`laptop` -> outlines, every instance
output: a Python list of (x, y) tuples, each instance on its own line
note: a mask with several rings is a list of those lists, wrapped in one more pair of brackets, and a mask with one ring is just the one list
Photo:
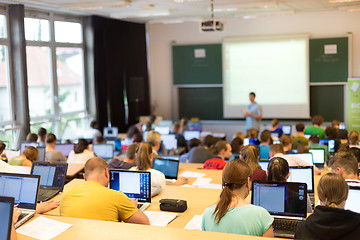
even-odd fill
[(74, 144), (56, 144), (54, 149), (62, 153), (63, 156), (68, 157), (71, 151), (74, 150)]
[(173, 121), (171, 120), (159, 120), (158, 122), (158, 126), (161, 127), (167, 127), (171, 128), (173, 124)]
[(107, 144), (112, 144), (114, 147), (115, 151), (121, 151), (121, 139), (109, 139), (104, 142)]
[(161, 158), (162, 159), (155, 158), (153, 164), (153, 169), (155, 169), (162, 172), (165, 176), (166, 179), (171, 180), (177, 180), (179, 167), (179, 161), (171, 159)]
[(287, 135), (291, 135), (292, 130), (292, 126), (290, 125), (282, 125), (282, 128), (283, 134)]
[(312, 153), (298, 153), (296, 154), (287, 154), (290, 156), (295, 156), (301, 159), (311, 165), (315, 164), (314, 163), (313, 161), (313, 157)]
[(45, 147), (38, 147), (40, 146), (37, 147), (38, 151), (38, 156), (37, 161), (45, 161), (45, 153), (46, 155)]
[(359, 202), (360, 196), (360, 186), (351, 186), (350, 184), (349, 189), (349, 191), (347, 201), (346, 199), (345, 208), (343, 209), (354, 211), (352, 212), (356, 212), (360, 214), (360, 206)]
[(266, 171), (267, 172), (269, 161), (270, 160), (259, 160), (259, 165), (261, 166), (262, 170)]
[(30, 142), (22, 141), (20, 145), (20, 154), (22, 153), (25, 148), (29, 146), (38, 147), (39, 145), (39, 143), (35, 142)]
[(104, 127), (103, 133), (103, 137), (106, 139), (108, 139), (117, 138), (118, 134), (118, 127)]
[(170, 127), (166, 126), (158, 126), (153, 129), (162, 135), (163, 134), (169, 134), (170, 132)]
[(309, 149), (309, 152), (312, 153), (313, 157), (313, 161), (316, 166), (320, 168), (323, 168), (325, 163), (326, 156), (325, 153), (325, 149)]
[(313, 207), (315, 203), (314, 188), (315, 190), (314, 183), (314, 170), (313, 166), (295, 166), (289, 168), (290, 174), (288, 181), (289, 182), (297, 182), (306, 183), (307, 185), (307, 191)]
[(177, 149), (177, 146), (178, 142), (176, 138), (176, 135), (174, 134), (168, 134), (164, 135), (161, 135), (161, 139), (163, 144), (169, 152), (170, 151), (173, 149)]
[(15, 224), (15, 228), (17, 228), (23, 224), (35, 215), (38, 194), (40, 181), (40, 176), (38, 175), (21, 174), (9, 173), (0, 173), (0, 196), (14, 197), (14, 202), (22, 212)]
[(189, 130), (185, 130), (183, 134), (186, 141), (188, 141), (194, 138), (199, 139), (200, 139), (200, 133), (201, 133), (200, 131), (192, 130), (193, 131)]
[(258, 140), (255, 138), (244, 138), (244, 142), (243, 145), (246, 146), (250, 144), (257, 146), (258, 144)]
[(279, 137), (279, 133), (275, 132), (273, 133), (271, 133), (271, 138), (274, 139), (278, 139)]
[(110, 169), (110, 189), (121, 191), (130, 198), (138, 199), (138, 209), (144, 211), (150, 205), (151, 201), (151, 173), (148, 171), (139, 171)]
[(0, 196), (0, 217), (1, 215), (0, 222), (0, 239), (5, 240), (10, 240), (13, 218), (14, 198), (15, 197), (6, 197)]
[(305, 220), (307, 215), (307, 188), (306, 183), (282, 182), (253, 181), (252, 184), (251, 203), (264, 208), (274, 217), (274, 221), (272, 225), (274, 229), (274, 235), (278, 237), (287, 237), (294, 238), (297, 224)]
[(320, 145), (323, 145), (328, 147), (328, 152), (333, 153), (335, 152), (335, 140), (329, 140), (321, 139), (319, 142)]
[(114, 155), (114, 145), (110, 144), (93, 144), (93, 151), (96, 155), (97, 156), (106, 160), (107, 159), (112, 159)]
[(65, 182), (68, 165), (67, 163), (61, 163), (39, 162), (33, 162), (31, 170), (31, 174), (35, 175), (39, 175), (41, 176), (39, 193), (38, 200), (40, 202), (46, 201), (52, 198), (60, 192), (64, 190), (63, 189)]

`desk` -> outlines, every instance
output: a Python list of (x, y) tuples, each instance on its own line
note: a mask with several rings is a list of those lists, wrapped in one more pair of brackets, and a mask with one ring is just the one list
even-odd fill
[[(57, 240), (77, 239), (96, 240), (104, 239), (109, 240), (117, 239), (136, 240), (156, 240), (160, 239), (169, 240), (175, 240), (184, 239), (188, 240), (193, 239), (198, 239), (217, 240), (221, 239), (232, 240), (241, 240), (239, 239), (248, 240), (253, 239), (258, 240), (262, 239), (265, 240), (269, 240), (272, 238), (266, 238), (233, 234), (210, 232), (206, 232), (194, 230), (189, 230), (174, 228), (166, 228), (153, 226), (149, 226), (112, 222), (92, 220), (54, 216), (45, 216), (58, 221), (73, 224), (73, 226), (55, 238), (52, 239)], [(34, 239), (21, 234), (17, 234), (17, 240), (29, 240)]]
[(78, 173), (84, 169), (84, 164), (70, 163), (68, 165), (67, 173), (66, 177), (71, 179), (75, 177)]

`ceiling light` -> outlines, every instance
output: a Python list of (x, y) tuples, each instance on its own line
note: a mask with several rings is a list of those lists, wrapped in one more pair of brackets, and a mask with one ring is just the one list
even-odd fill
[(121, 18), (119, 19), (128, 18), (136, 18), (153, 17), (164, 16), (168, 16), (174, 11), (170, 9), (159, 9), (157, 10), (149, 10), (135, 11), (129, 12), (117, 13), (111, 14), (111, 17), (116, 18)]
[(256, 2), (248, 2), (233, 4), (220, 4), (215, 5), (215, 10), (216, 12), (227, 11), (234, 11), (244, 9), (263, 8), (277, 8), (278, 6), (278, 5), (277, 1), (258, 1)]
[(127, 7), (131, 5), (131, 1), (129, 0), (123, 0), (119, 1), (115, 1), (99, 2), (92, 2), (74, 3), (64, 4), (60, 4), (60, 8), (64, 9), (73, 10), (90, 10), (97, 9), (112, 8), (116, 8)]
[(295, 11), (291, 10), (292, 11), (285, 11), (267, 12), (250, 14), (245, 14), (235, 15), (234, 17), (246, 19), (252, 19), (262, 17), (285, 16), (290, 16), (295, 14)]

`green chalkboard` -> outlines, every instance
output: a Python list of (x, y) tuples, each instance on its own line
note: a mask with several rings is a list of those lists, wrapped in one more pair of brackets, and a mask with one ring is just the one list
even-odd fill
[(173, 81), (175, 85), (186, 84), (222, 84), (222, 44), (204, 44), (202, 45), (180, 45), (172, 47), (173, 65)]
[(191, 118), (192, 117), (197, 117), (203, 120), (219, 120), (223, 119), (223, 96), (222, 87), (205, 87), (203, 88), (179, 88), (178, 96), (179, 98), (179, 116)]
[(330, 86), (310, 86), (310, 115), (313, 116), (319, 114), (323, 116), (326, 121), (330, 121), (335, 120), (344, 121), (344, 86), (340, 85), (334, 85)]
[[(348, 37), (343, 37), (341, 38), (312, 39), (310, 39), (309, 44), (309, 48), (310, 52), (309, 56), (310, 68), (310, 82), (346, 82), (348, 77)], [(325, 48), (327, 47), (329, 48), (326, 55)]]

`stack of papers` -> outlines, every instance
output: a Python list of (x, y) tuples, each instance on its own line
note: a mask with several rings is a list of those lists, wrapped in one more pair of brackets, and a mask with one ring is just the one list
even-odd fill
[(167, 212), (148, 211), (145, 211), (144, 214), (149, 218), (150, 224), (150, 225), (155, 226), (160, 226), (164, 227), (169, 223), (179, 216), (179, 214)]
[(178, 176), (184, 177), (188, 177), (197, 178), (204, 177), (205, 175), (204, 173), (200, 173), (188, 171), (184, 171), (181, 175)]
[(188, 223), (184, 228), (184, 229), (195, 230), (203, 230), (201, 229), (202, 221), (202, 215), (195, 215)]

